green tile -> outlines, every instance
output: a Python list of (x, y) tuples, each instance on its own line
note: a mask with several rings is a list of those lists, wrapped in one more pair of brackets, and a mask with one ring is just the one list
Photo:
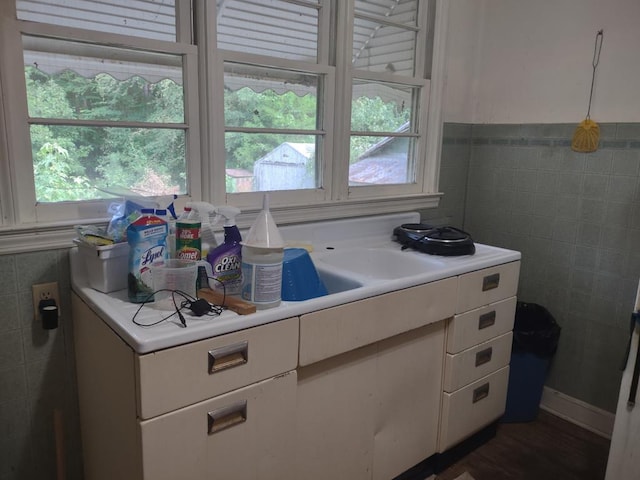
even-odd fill
[(558, 192), (558, 175), (552, 172), (544, 171), (537, 171), (536, 188), (536, 193), (546, 193), (553, 194)]
[(640, 140), (640, 123), (618, 123), (616, 131), (616, 138), (620, 139), (633, 140)]
[(611, 172), (612, 166), (613, 152), (609, 150), (595, 152), (586, 156), (585, 161), (585, 172), (592, 173), (607, 174)]
[(638, 178), (629, 176), (619, 176), (615, 175), (610, 177), (609, 192), (608, 199), (618, 201), (633, 202), (636, 194), (636, 190), (638, 187)]
[(608, 193), (609, 177), (605, 175), (597, 175), (589, 174), (584, 176), (584, 179), (582, 195), (586, 198), (597, 199), (605, 199)]
[(595, 247), (599, 246), (601, 235), (603, 228), (600, 224), (584, 223), (580, 223), (578, 230), (578, 234), (576, 239), (576, 243), (580, 245), (591, 246)]
[(632, 204), (625, 202), (608, 201), (605, 214), (607, 225), (624, 226), (629, 226), (631, 220)]
[(18, 329), (20, 325), (18, 306), (18, 295), (14, 293), (6, 295), (0, 295), (0, 305), (2, 305), (2, 309), (0, 309), (0, 333)]
[(0, 276), (0, 292), (5, 293), (12, 293), (17, 292), (18, 286), (17, 286), (16, 263), (15, 258), (16, 260), (17, 255), (2, 255), (0, 258), (0, 272), (3, 272)]
[(613, 173), (619, 175), (628, 175), (637, 177), (640, 171), (640, 150), (620, 152), (615, 152), (613, 157), (612, 168)]
[(13, 331), (4, 332), (0, 337), (0, 365), (4, 368), (14, 368), (24, 363), (24, 353), (21, 338), (21, 330), (11, 330)]

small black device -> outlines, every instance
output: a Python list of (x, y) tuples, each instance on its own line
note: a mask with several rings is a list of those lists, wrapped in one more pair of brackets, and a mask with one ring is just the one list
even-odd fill
[(449, 226), (444, 226), (438, 227), (421, 223), (413, 223), (409, 224), (403, 224), (393, 230), (394, 240), (402, 244), (402, 250), (409, 248), (428, 254), (446, 256), (474, 255), (475, 251), (475, 245), (471, 236), (465, 231)]

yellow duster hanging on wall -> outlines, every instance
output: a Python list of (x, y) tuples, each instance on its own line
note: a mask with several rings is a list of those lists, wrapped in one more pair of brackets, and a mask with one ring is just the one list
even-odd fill
[(589, 100), (588, 111), (585, 119), (579, 124), (574, 133), (571, 145), (572, 150), (583, 153), (588, 153), (596, 151), (599, 144), (600, 130), (599, 125), (590, 118), (590, 112), (594, 86), (595, 74), (599, 61), (603, 38), (603, 30), (599, 30), (596, 35), (594, 54), (592, 64), (593, 69)]

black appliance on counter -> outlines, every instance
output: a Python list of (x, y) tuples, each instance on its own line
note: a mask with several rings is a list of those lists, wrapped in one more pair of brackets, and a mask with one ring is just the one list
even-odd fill
[(402, 250), (410, 248), (428, 254), (446, 256), (474, 255), (475, 251), (475, 245), (471, 236), (465, 231), (449, 226), (436, 227), (431, 225), (419, 223), (403, 224), (393, 230), (394, 240), (402, 244)]

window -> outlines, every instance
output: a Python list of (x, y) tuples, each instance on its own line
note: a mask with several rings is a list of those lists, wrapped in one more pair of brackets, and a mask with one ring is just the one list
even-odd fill
[(190, 3), (170, 0), (55, 2), (51, 0), (15, 1), (17, 21), (2, 20), (8, 26), (0, 60), (4, 64), (24, 65), (24, 71), (14, 71), (2, 80), (14, 94), (4, 99), (12, 116), (10, 151), (14, 166), (16, 223), (45, 222), (106, 217), (109, 204), (124, 193), (132, 195), (199, 195), (198, 184), (190, 183), (186, 172), (192, 172), (199, 156), (199, 128), (197, 108), (188, 108), (188, 100), (197, 105), (197, 50), (193, 44), (190, 23), (181, 26), (177, 19), (191, 15)]
[(212, 112), (215, 124), (221, 126), (211, 132), (215, 158), (225, 158), (224, 171), (218, 165), (210, 191), (226, 193), (218, 198), (242, 207), (259, 205), (256, 195), (271, 190), (274, 205), (338, 203), (386, 199), (422, 195), (436, 189), (432, 179), (437, 163), (432, 151), (427, 163), (427, 145), (431, 83), (431, 59), (435, 21), (435, 1), (401, 0), (351, 1), (307, 0), (286, 1), (218, 0), (207, 21), (216, 25), (216, 35), (211, 37), (208, 47), (217, 53), (210, 63), (208, 83), (215, 99), (224, 99), (224, 103), (214, 101)]
[(441, 57), (433, 45), (441, 45), (444, 6), (434, 0), (165, 0), (90, 0), (62, 3), (52, 0), (17, 0), (12, 9), (0, 11), (0, 107), (3, 111), (0, 171), (4, 173), (0, 201), (4, 224), (16, 229), (21, 225), (105, 219), (110, 199), (124, 192), (152, 195), (171, 194), (258, 210), (263, 192), (271, 192), (271, 205), (287, 221), (325, 218), (423, 208), (436, 203), (440, 121)]

